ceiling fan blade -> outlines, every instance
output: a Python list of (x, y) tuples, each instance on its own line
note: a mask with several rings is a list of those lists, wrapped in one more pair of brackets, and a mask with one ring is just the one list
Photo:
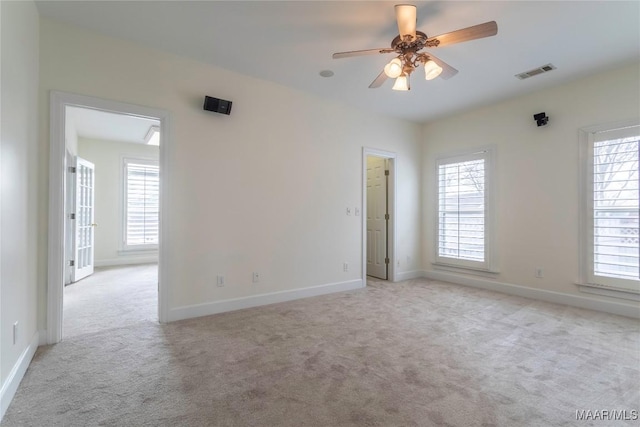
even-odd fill
[(395, 52), (393, 49), (385, 48), (379, 48), (375, 49), (361, 50), (353, 51), (339, 52), (332, 55), (333, 59), (337, 59), (358, 56), (376, 54)]
[(439, 77), (446, 80), (452, 77), (459, 72), (454, 68), (445, 62), (431, 54), (427, 52), (427, 56), (437, 64), (443, 69)]
[(487, 37), (493, 36), (497, 34), (497, 25), (495, 21), (492, 21), (469, 27), (451, 32), (428, 38), (427, 41), (427, 46), (432, 46), (434, 41), (438, 41), (436, 46), (439, 47), (453, 44), (472, 40)]
[(384, 69), (369, 86), (369, 88), (377, 88), (381, 86), (387, 79), (388, 78), (384, 71)]
[(412, 35), (412, 40), (416, 40), (416, 33), (417, 13), (415, 5), (402, 4), (395, 6), (396, 17), (401, 41), (405, 35)]

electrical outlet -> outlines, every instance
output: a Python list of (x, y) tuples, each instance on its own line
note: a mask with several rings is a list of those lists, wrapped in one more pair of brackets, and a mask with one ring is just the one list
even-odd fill
[(218, 275), (216, 279), (217, 286), (220, 287), (224, 287), (225, 285), (225, 279), (224, 275)]
[(542, 278), (544, 277), (544, 273), (543, 269), (538, 267), (538, 268), (535, 269), (535, 277), (538, 278)]
[(349, 268), (348, 263), (344, 262), (343, 265), (343, 270), (344, 272), (348, 272), (349, 270)]
[(258, 272), (253, 272), (253, 283), (258, 283), (260, 279), (260, 276)]
[(18, 341), (18, 321), (16, 321), (13, 325), (13, 344), (15, 345)]
[(356, 207), (354, 210), (354, 212), (355, 216), (359, 216), (360, 215), (360, 211), (359, 208)]
[(350, 216), (351, 214), (351, 208), (347, 207), (346, 210), (346, 215)]

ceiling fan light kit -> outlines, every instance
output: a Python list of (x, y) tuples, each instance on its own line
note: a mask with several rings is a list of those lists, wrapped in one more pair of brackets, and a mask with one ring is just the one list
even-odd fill
[(396, 78), (396, 80), (392, 88), (393, 90), (400, 91), (408, 91), (410, 90), (410, 86), (409, 75), (407, 74), (402, 74)]
[(384, 67), (384, 71), (388, 78), (397, 78), (402, 74), (403, 70), (403, 66), (402, 62), (400, 58), (394, 58)]
[(432, 80), (439, 76), (446, 80), (458, 73), (456, 69), (429, 53), (419, 52), (424, 48), (434, 48), (496, 35), (498, 30), (496, 22), (492, 21), (433, 37), (428, 37), (425, 33), (416, 30), (417, 18), (417, 10), (415, 5), (400, 4), (395, 6), (396, 17), (399, 33), (391, 42), (391, 48), (383, 48), (333, 53), (333, 59), (364, 55), (397, 52), (397, 57), (392, 59), (374, 81), (370, 84), (368, 88), (378, 88), (389, 78), (396, 78), (392, 89), (404, 91), (409, 90), (409, 77), (412, 72), (421, 65), (425, 68), (425, 80)]
[(425, 75), (425, 79), (428, 80), (432, 80), (439, 76), (442, 73), (443, 69), (432, 60), (427, 60), (424, 64)]

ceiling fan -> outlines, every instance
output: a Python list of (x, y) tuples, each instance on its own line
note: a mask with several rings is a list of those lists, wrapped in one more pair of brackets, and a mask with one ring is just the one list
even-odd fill
[(416, 30), (417, 16), (415, 5), (402, 4), (395, 6), (396, 18), (399, 31), (399, 35), (392, 40), (390, 48), (385, 48), (340, 52), (332, 54), (334, 59), (373, 54), (397, 53), (399, 55), (394, 58), (385, 66), (383, 70), (369, 86), (369, 88), (378, 88), (389, 78), (396, 78), (393, 89), (404, 91), (410, 90), (409, 78), (411, 73), (421, 65), (425, 68), (425, 80), (431, 80), (439, 76), (446, 80), (457, 74), (458, 70), (431, 54), (424, 52), (419, 52), (424, 48), (435, 48), (462, 42), (497, 35), (497, 25), (495, 21), (488, 22), (432, 37), (428, 37), (425, 33)]

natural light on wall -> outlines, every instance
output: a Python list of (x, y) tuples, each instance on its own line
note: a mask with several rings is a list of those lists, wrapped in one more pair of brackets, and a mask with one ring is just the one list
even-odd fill
[(145, 137), (145, 143), (148, 145), (159, 146), (160, 142), (160, 130), (158, 126), (151, 126)]

